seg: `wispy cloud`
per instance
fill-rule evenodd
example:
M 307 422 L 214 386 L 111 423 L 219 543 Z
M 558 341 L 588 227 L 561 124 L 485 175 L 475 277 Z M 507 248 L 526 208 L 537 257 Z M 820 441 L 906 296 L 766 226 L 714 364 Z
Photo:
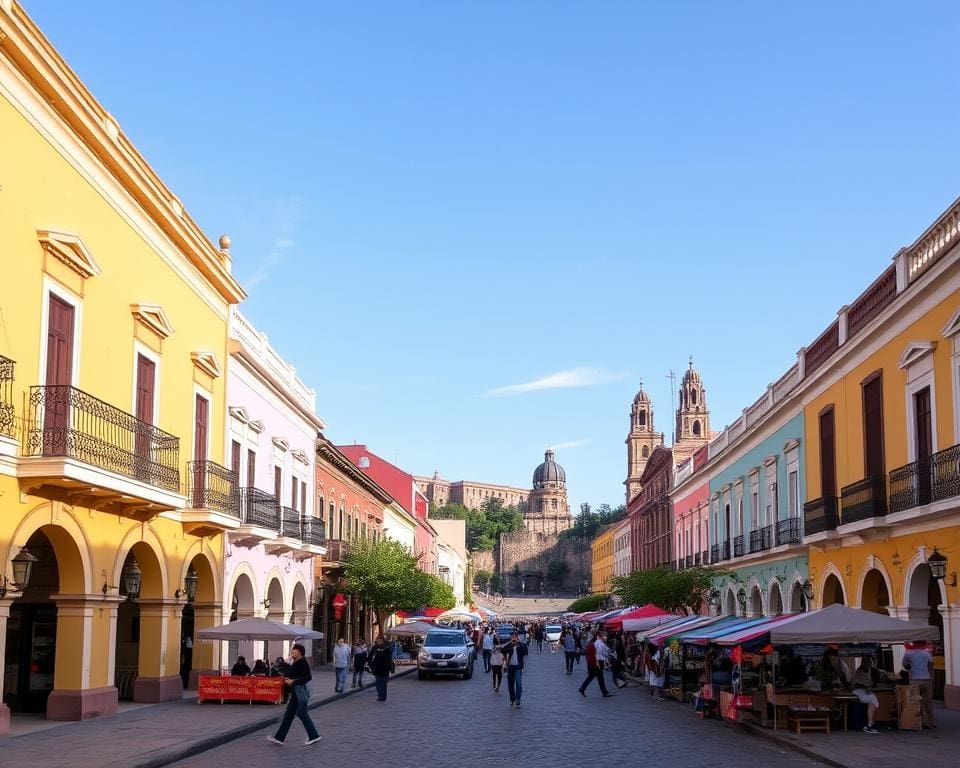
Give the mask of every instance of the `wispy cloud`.
M 258 285 L 268 280 L 274 270 L 284 259 L 287 253 L 296 247 L 294 234 L 299 225 L 306 217 L 304 206 L 302 199 L 295 196 L 278 199 L 274 204 L 273 221 L 273 227 L 276 234 L 267 253 L 257 264 L 252 275 L 244 283 L 244 289 L 248 291 Z
M 572 449 L 592 442 L 592 438 L 581 439 L 553 444 L 549 446 L 552 450 L 563 449 Z
M 487 391 L 487 396 L 506 396 L 544 390 L 564 388 L 579 388 L 593 386 L 625 378 L 626 374 L 610 372 L 597 368 L 580 367 L 565 371 L 556 372 L 529 382 L 498 387 Z

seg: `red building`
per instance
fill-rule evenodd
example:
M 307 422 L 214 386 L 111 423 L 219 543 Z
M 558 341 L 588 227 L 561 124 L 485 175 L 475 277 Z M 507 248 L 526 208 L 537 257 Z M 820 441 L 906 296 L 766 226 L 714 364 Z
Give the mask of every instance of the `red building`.
M 396 502 L 416 520 L 415 543 L 415 555 L 418 559 L 421 569 L 427 573 L 436 574 L 438 565 L 437 533 L 428 520 L 428 499 L 419 489 L 413 476 L 370 451 L 365 445 L 337 446 L 340 452 L 351 460 L 359 469 L 390 494 Z
M 673 484 L 674 467 L 672 450 L 664 446 L 657 446 L 650 455 L 640 481 L 641 490 L 628 502 L 628 516 L 631 522 L 631 557 L 633 570 L 647 570 L 671 563 L 674 559 L 673 542 L 673 518 L 669 494 Z

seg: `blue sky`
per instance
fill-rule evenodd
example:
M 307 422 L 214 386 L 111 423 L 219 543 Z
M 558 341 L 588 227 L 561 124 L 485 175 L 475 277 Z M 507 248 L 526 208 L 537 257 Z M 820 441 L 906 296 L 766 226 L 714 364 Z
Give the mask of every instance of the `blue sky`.
M 26 0 L 27 10 L 213 239 L 226 231 L 233 240 L 234 272 L 251 293 L 243 309 L 318 392 L 318 410 L 335 442 L 361 442 L 413 472 L 526 486 L 549 444 L 567 471 L 571 505 L 622 502 L 629 406 L 642 377 L 654 399 L 656 426 L 670 435 L 669 368 L 682 372 L 691 353 L 705 380 L 714 430 L 731 421 L 793 362 L 797 353 L 960 193 L 955 62 L 960 5 L 950 2 L 454 2 L 166 2 Z

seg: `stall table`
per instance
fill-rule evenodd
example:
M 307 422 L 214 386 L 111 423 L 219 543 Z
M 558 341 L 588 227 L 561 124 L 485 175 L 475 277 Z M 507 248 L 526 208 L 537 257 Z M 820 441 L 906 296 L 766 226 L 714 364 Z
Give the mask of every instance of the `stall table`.
M 262 676 L 225 676 L 200 674 L 199 679 L 197 700 L 198 704 L 208 700 L 231 701 L 247 701 L 250 705 L 255 701 L 276 704 L 282 703 L 283 695 L 283 678 Z

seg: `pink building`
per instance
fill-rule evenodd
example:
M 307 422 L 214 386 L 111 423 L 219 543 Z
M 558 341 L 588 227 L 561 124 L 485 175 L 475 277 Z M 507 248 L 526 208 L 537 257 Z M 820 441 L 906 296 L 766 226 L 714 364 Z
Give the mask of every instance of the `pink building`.
M 709 538 L 708 517 L 709 482 L 704 478 L 689 480 L 693 475 L 696 464 L 696 455 L 687 460 L 677 468 L 673 491 L 670 493 L 674 518 L 674 529 L 676 561 L 678 568 L 689 567 L 708 563 Z

